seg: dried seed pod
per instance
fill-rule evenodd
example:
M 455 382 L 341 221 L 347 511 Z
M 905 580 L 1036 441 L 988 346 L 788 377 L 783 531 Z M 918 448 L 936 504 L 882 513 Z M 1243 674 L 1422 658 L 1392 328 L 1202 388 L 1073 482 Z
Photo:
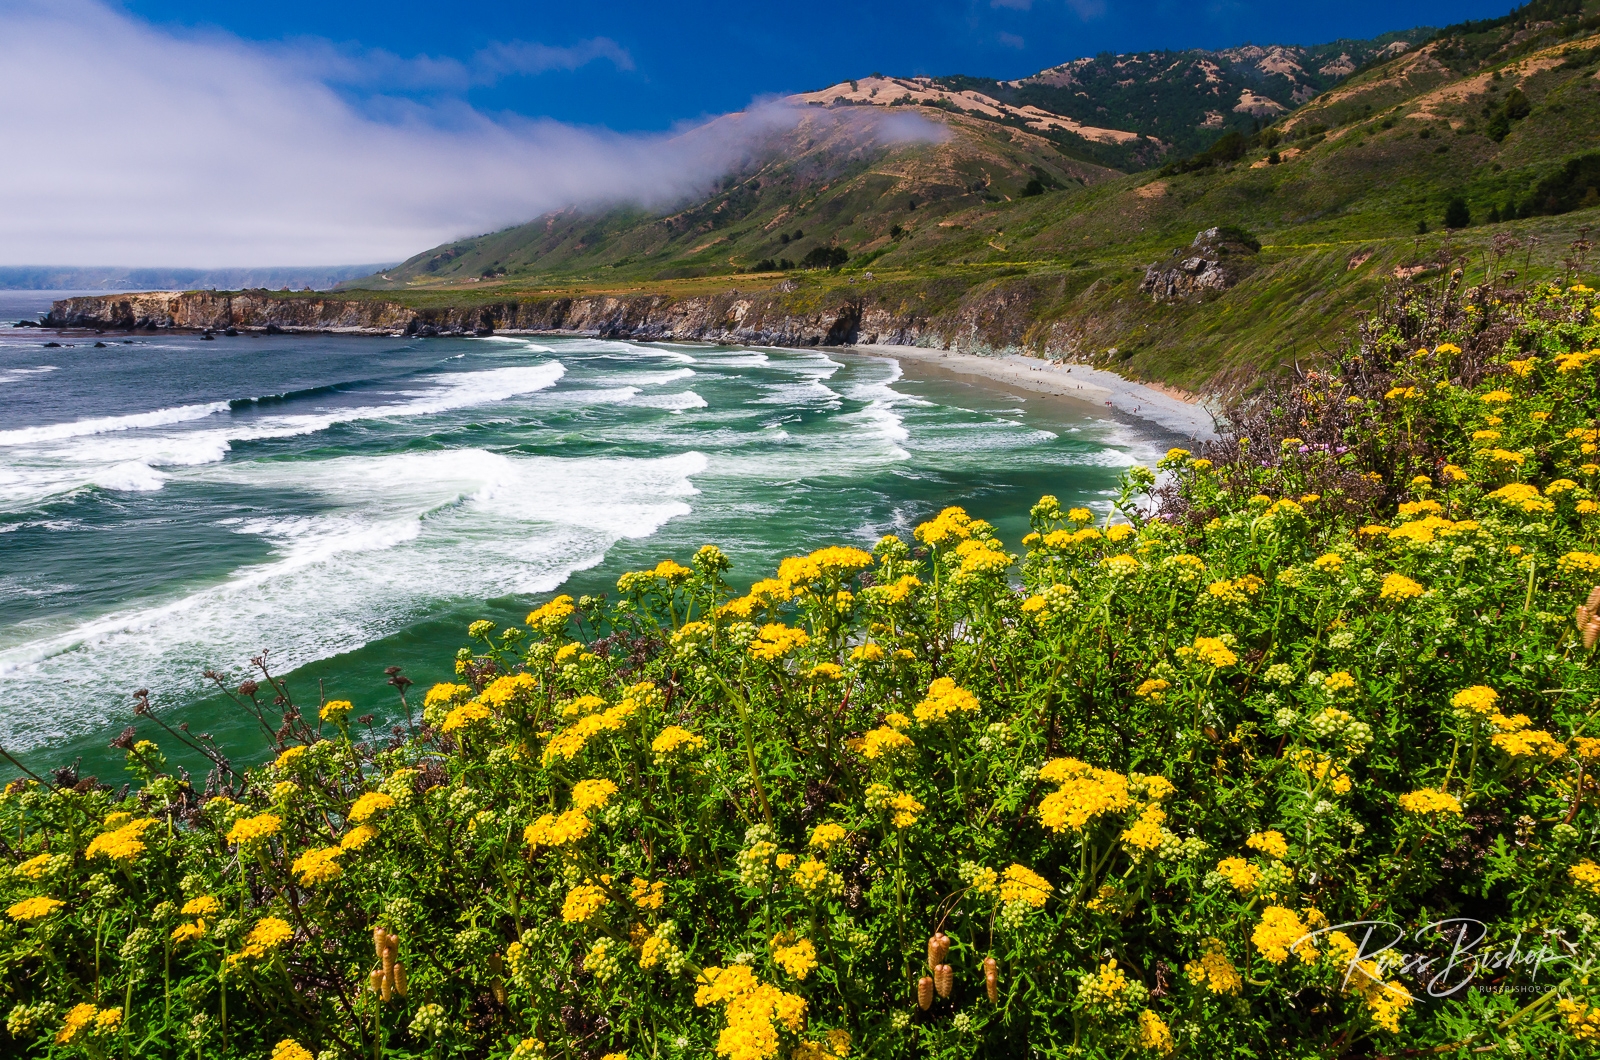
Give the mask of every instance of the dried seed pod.
M 987 994 L 991 1003 L 998 1003 L 999 994 L 998 989 L 998 965 L 996 959 L 991 956 L 982 961 Z
M 941 932 L 937 932 L 928 939 L 927 947 L 928 957 L 928 967 L 931 972 L 939 965 L 945 963 L 949 954 L 950 942 L 948 936 Z
M 387 930 L 380 924 L 373 926 L 373 939 L 375 950 L 375 956 L 382 961 L 387 944 Z
M 383 971 L 379 968 L 374 968 L 369 975 L 369 982 L 373 993 L 378 995 L 382 998 L 386 998 L 387 981 L 384 976 Z
M 922 976 L 917 983 L 917 1003 L 921 1009 L 926 1010 L 930 1008 L 933 1000 L 934 992 L 934 979 L 929 976 Z
M 404 999 L 408 991 L 407 977 L 404 964 L 397 961 L 392 965 L 392 976 L 395 994 Z
M 382 946 L 379 951 L 384 976 L 388 980 L 392 980 L 393 976 L 392 970 L 396 959 L 398 940 L 394 934 L 385 932 Z
M 1592 613 L 1600 610 L 1600 585 L 1596 585 L 1591 590 L 1586 602 L 1586 605 Z
M 936 990 L 941 998 L 949 998 L 953 990 L 953 968 L 948 964 L 940 964 L 934 971 L 934 982 Z
M 1600 615 L 1589 619 L 1582 629 L 1582 639 L 1586 649 L 1592 649 L 1595 645 L 1597 638 L 1600 638 Z

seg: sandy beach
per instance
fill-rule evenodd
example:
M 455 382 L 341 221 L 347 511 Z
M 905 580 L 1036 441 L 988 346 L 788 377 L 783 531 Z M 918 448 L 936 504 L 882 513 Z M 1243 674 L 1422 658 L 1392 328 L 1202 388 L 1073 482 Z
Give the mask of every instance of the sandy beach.
M 1080 364 L 1062 364 L 1014 354 L 985 356 L 930 348 L 888 344 L 871 344 L 847 348 L 863 354 L 887 355 L 899 360 L 933 365 L 958 374 L 978 376 L 1032 391 L 1081 400 L 1106 411 L 1145 420 L 1179 436 L 1194 440 L 1209 440 L 1218 436 L 1212 412 L 1203 403 L 1164 389 L 1127 380 L 1114 373 Z

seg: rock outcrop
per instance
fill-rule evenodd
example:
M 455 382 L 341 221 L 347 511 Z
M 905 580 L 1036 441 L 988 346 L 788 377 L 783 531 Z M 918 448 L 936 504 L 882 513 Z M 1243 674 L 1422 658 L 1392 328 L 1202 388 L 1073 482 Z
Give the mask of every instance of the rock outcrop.
M 807 311 L 796 311 L 778 291 L 678 298 L 661 295 L 513 300 L 466 307 L 414 308 L 395 301 L 365 298 L 303 297 L 263 291 L 227 292 L 196 291 L 77 297 L 56 301 L 43 323 L 45 327 L 120 330 L 260 331 L 271 334 L 301 331 L 385 335 L 486 335 L 498 332 L 562 333 L 610 338 L 729 341 L 775 345 L 839 345 L 857 342 L 864 315 L 860 299 L 835 298 Z M 884 321 L 885 334 L 902 334 Z
M 1190 253 L 1176 264 L 1162 268 L 1155 265 L 1149 266 L 1139 289 L 1159 301 L 1176 302 L 1221 292 L 1237 284 L 1246 271 L 1241 262 L 1259 251 L 1259 245 L 1245 233 L 1234 229 L 1214 227 L 1198 233 L 1189 249 Z

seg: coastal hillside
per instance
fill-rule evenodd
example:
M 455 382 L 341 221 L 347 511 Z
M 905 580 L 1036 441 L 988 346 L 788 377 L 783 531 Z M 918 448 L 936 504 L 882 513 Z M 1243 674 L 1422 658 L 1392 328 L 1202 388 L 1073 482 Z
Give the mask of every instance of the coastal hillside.
M 655 279 L 805 261 L 841 247 L 854 256 L 890 252 L 906 233 L 953 227 L 946 214 L 1076 191 L 1201 150 L 1228 129 L 1249 134 L 1367 64 L 1414 48 L 1434 31 L 1419 29 L 1364 41 L 1341 41 L 1313 48 L 1280 46 L 1103 56 L 1063 64 L 1023 80 L 1004 82 L 971 77 L 901 78 L 876 74 L 790 97 L 784 102 L 808 111 L 793 126 L 753 137 L 749 159 L 701 200 L 659 213 L 626 207 L 607 212 L 559 211 L 499 232 L 434 248 L 380 273 L 346 285 L 380 289 L 440 282 L 480 282 L 590 270 Z M 933 135 L 884 143 L 882 119 L 915 115 Z M 689 135 L 749 137 L 750 115 L 737 113 Z

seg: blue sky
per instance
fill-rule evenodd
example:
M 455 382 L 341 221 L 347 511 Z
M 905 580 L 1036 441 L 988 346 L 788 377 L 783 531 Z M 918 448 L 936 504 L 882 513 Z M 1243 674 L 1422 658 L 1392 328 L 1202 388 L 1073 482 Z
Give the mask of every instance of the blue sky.
M 133 0 L 125 10 L 176 31 L 213 26 L 248 40 L 268 42 L 315 38 L 332 43 L 345 56 L 454 59 L 466 64 L 498 46 L 521 45 L 521 63 L 503 63 L 493 83 L 469 85 L 376 85 L 369 79 L 343 88 L 354 97 L 380 86 L 386 93 L 422 97 L 443 91 L 489 113 L 509 112 L 624 130 L 650 130 L 743 107 L 755 97 L 806 90 L 876 71 L 901 75 L 963 73 L 1015 78 L 1084 54 L 1161 48 L 1222 47 L 1248 42 L 1308 44 L 1497 15 L 1509 9 L 1509 0 L 1378 2 L 1371 0 L 1148 0 L 941 0 L 829 3 L 693 0 L 682 2 L 421 2 L 413 0 Z

